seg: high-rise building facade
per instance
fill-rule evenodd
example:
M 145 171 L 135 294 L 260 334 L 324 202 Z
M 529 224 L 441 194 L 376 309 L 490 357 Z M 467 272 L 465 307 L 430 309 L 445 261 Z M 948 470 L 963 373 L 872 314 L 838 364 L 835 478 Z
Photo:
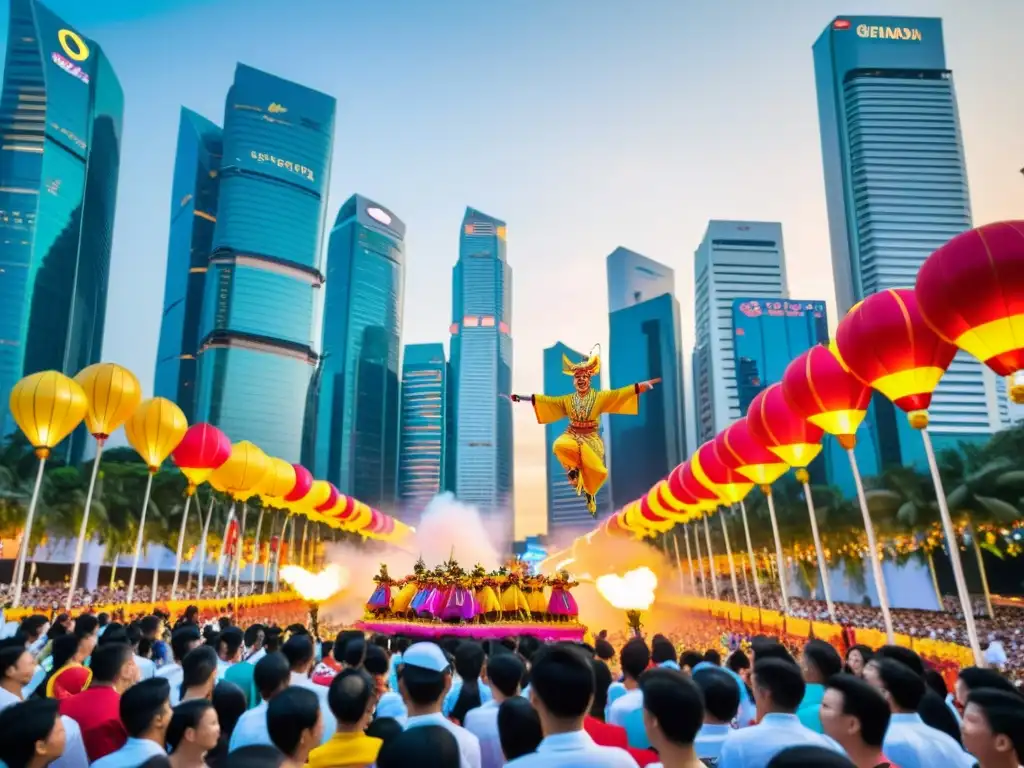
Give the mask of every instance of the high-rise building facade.
M 167 266 L 162 317 L 156 364 L 154 394 L 171 400 L 181 407 L 189 423 L 195 423 L 197 357 L 205 280 L 212 249 L 219 189 L 219 173 L 223 146 L 221 128 L 193 111 L 183 108 L 181 112 L 172 186 Z
M 221 427 L 233 441 L 248 439 L 269 454 L 295 463 L 301 459 L 302 433 L 310 382 L 317 358 L 314 348 L 314 308 L 323 278 L 321 249 L 335 115 L 334 98 L 239 63 L 225 108 L 219 195 L 211 255 L 205 280 L 198 358 L 196 418 Z
M 311 396 L 316 402 L 314 473 L 371 506 L 390 506 L 394 501 L 397 477 L 399 426 L 399 376 L 404 278 L 404 224 L 392 211 L 360 195 L 354 195 L 341 207 L 329 238 L 325 304 L 323 314 L 322 357 Z
M 695 256 L 695 319 L 694 380 L 696 433 L 699 444 L 709 440 L 743 414 L 739 398 L 733 329 L 733 307 L 736 299 L 786 299 L 788 295 L 781 224 L 771 222 L 719 221 L 711 220 Z
M 942 23 L 936 18 L 875 17 L 836 17 L 813 45 L 833 267 L 839 313 L 844 314 L 854 303 L 882 289 L 913 286 L 919 266 L 937 247 L 971 226 L 972 217 L 953 77 L 945 58 Z M 940 445 L 983 439 L 1006 423 L 1005 384 L 962 352 L 949 368 L 931 404 L 929 431 Z M 892 423 L 879 425 L 879 433 L 899 434 L 899 440 L 883 440 L 883 462 L 917 461 L 921 456 L 921 440 L 887 403 L 879 403 L 876 416 Z
M 4 137 L 0 151 L 0 401 L 6 406 L 11 388 L 23 375 L 54 368 L 70 375 L 101 359 L 119 168 L 124 94 L 111 65 L 96 41 L 86 38 L 36 0 L 11 0 L 8 37 L 0 111 L 0 124 Z M 74 460 L 84 447 L 84 433 L 66 444 Z M 5 406 L 0 421 L 3 437 L 15 430 Z
M 609 337 L 608 364 L 610 387 L 615 388 L 659 377 L 663 381 L 652 391 L 641 395 L 638 416 L 611 416 L 608 420 L 608 448 L 612 503 L 617 508 L 637 498 L 686 458 L 685 418 L 680 310 L 674 295 L 674 272 L 666 266 L 620 247 L 607 258 L 609 305 Z
M 443 345 L 439 343 L 407 344 L 403 353 L 400 420 L 398 490 L 400 516 L 408 520 L 414 520 L 437 494 L 446 489 L 446 458 L 448 438 L 448 366 Z
M 507 528 L 508 540 L 512 541 L 513 517 L 513 440 L 511 403 L 504 395 L 511 394 L 512 374 L 512 339 L 511 335 L 512 271 L 506 256 L 506 223 L 469 207 L 463 220 L 459 243 L 459 259 L 453 271 L 453 304 L 450 353 L 455 415 L 454 456 L 448 456 L 455 464 L 454 492 L 458 499 L 478 507 L 485 517 L 501 517 L 501 527 Z
M 554 442 L 565 430 L 568 421 L 563 420 L 556 423 L 545 425 L 548 537 L 565 532 L 586 532 L 593 527 L 593 517 L 587 508 L 585 498 L 577 493 L 575 486 L 568 481 L 565 470 L 553 453 Z M 543 351 L 544 394 L 550 396 L 562 396 L 574 393 L 574 379 L 563 372 L 563 354 L 575 363 L 583 360 L 588 356 L 559 342 Z M 610 483 L 606 482 L 599 491 L 596 498 L 597 511 L 596 516 L 602 519 L 610 509 Z M 601 389 L 601 373 L 592 380 L 592 388 Z M 600 429 L 602 433 L 609 417 L 603 417 Z M 627 416 L 610 418 L 632 418 Z

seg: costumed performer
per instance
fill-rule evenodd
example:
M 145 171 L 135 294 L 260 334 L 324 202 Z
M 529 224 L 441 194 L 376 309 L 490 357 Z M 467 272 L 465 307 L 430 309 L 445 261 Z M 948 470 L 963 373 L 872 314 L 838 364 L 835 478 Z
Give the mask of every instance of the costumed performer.
M 530 614 L 530 608 L 521 586 L 522 579 L 517 561 L 512 561 L 511 568 L 503 566 L 498 572 L 499 582 L 502 586 L 500 596 L 501 612 L 506 615 L 513 614 L 519 614 L 528 621 Z
M 374 582 L 378 585 L 366 605 L 366 609 L 374 614 L 381 615 L 389 612 L 391 608 L 391 589 L 392 581 L 389 576 L 386 564 L 381 564 L 379 574 L 373 577 Z
M 472 572 L 473 586 L 481 616 L 493 617 L 500 613 L 501 605 L 495 590 L 496 582 L 493 576 L 488 575 L 482 565 L 477 564 Z
M 601 414 L 637 415 L 639 395 L 652 389 L 662 380 L 658 378 L 611 390 L 596 390 L 591 387 L 591 379 L 601 371 L 600 349 L 597 345 L 587 359 L 578 365 L 573 363 L 563 354 L 563 373 L 574 377 L 575 393 L 563 396 L 531 395 L 509 395 L 512 402 L 532 402 L 539 424 L 552 424 L 568 416 L 569 424 L 565 432 L 555 440 L 552 450 L 565 470 L 570 484 L 585 497 L 588 510 L 596 517 L 596 495 L 607 478 L 608 470 L 604 462 L 604 445 L 599 432 L 599 422 Z
M 549 581 L 552 591 L 547 611 L 553 618 L 561 620 L 574 620 L 578 617 L 579 611 L 578 606 L 570 591 L 573 587 L 578 586 L 577 582 L 572 581 L 569 574 L 566 570 L 562 570 L 556 577 L 552 577 Z
M 450 583 L 450 587 L 443 607 L 440 616 L 443 621 L 457 621 L 470 622 L 479 614 L 479 608 L 474 593 L 469 587 L 471 583 L 461 568 L 455 561 L 451 560 L 448 564 L 447 571 L 447 577 Z
M 439 567 L 428 573 L 427 579 L 426 577 L 428 593 L 421 606 L 417 611 L 417 616 L 421 618 L 439 618 L 441 609 L 443 608 L 447 593 L 443 570 Z
M 545 594 L 545 586 L 546 582 L 543 577 L 535 576 L 527 576 L 524 580 L 524 590 L 530 611 L 534 619 L 542 619 L 547 612 L 548 604 L 548 600 Z
M 392 612 L 396 615 L 404 615 L 409 612 L 412 603 L 419 591 L 419 584 L 426 567 L 421 556 L 414 566 L 412 575 L 408 576 L 395 586 L 400 586 L 392 601 Z

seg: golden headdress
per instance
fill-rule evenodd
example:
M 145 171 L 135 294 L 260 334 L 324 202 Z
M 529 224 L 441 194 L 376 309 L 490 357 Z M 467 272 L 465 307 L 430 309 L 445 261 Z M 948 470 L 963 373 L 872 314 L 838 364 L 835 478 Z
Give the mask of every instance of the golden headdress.
M 593 347 L 587 359 L 577 364 L 573 363 L 564 353 L 562 357 L 563 374 L 573 376 L 580 371 L 586 371 L 592 376 L 600 373 L 601 366 L 600 351 L 600 344 Z

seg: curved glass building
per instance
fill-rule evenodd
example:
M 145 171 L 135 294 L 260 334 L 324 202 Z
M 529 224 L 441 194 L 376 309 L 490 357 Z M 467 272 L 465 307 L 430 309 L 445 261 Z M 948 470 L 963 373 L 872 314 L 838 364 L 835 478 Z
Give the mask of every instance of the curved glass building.
M 202 304 L 198 358 L 196 420 L 208 421 L 224 430 L 233 441 L 249 439 L 267 453 L 292 462 L 300 461 L 305 410 L 311 376 L 317 359 L 313 346 L 315 297 L 323 281 L 321 249 L 336 104 L 334 98 L 239 63 L 226 103 L 216 221 Z
M 0 111 L 0 336 L 0 402 L 4 403 L 3 436 L 15 429 L 5 409 L 11 388 L 23 375 L 48 369 L 60 370 L 72 375 L 101 358 L 120 155 L 123 95 L 119 81 L 99 45 L 78 32 L 35 0 L 12 0 Z M 68 443 L 72 460 L 79 457 L 84 447 L 84 432 Z
M 154 393 L 178 403 L 190 424 L 195 421 L 197 352 L 200 340 L 200 321 L 206 274 L 211 253 L 216 219 L 219 185 L 219 172 L 222 153 L 222 131 L 219 127 L 195 112 L 182 108 L 180 120 L 171 199 L 170 226 L 164 302 L 156 365 Z
M 456 462 L 454 483 L 455 493 L 459 500 L 478 506 L 483 516 L 507 516 L 507 539 L 513 539 L 513 446 L 511 402 L 500 396 L 511 393 L 512 365 L 511 311 L 512 305 L 512 271 L 506 259 L 506 223 L 469 207 L 464 216 L 460 238 L 459 259 L 453 271 L 453 306 L 450 351 L 454 393 L 455 423 L 454 455 L 447 458 Z
M 393 504 L 396 492 L 399 424 L 399 376 L 404 276 L 404 225 L 393 212 L 360 195 L 354 195 L 341 207 L 329 238 L 325 303 L 323 315 L 322 358 L 310 399 L 315 400 L 314 474 L 335 484 L 343 493 L 350 494 L 375 507 Z

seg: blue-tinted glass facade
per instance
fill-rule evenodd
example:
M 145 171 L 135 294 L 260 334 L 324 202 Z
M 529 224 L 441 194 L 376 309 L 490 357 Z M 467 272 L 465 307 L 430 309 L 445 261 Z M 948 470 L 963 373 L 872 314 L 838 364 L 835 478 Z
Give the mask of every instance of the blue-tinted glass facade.
M 189 423 L 195 422 L 197 360 L 205 283 L 211 253 L 218 206 L 219 174 L 223 146 L 221 128 L 193 111 L 183 108 L 181 112 L 170 206 L 170 223 L 163 311 L 157 355 L 154 394 L 172 400 L 181 407 Z
M 81 35 L 36 0 L 12 0 L 0 112 L 0 230 L 0 400 L 6 405 L 11 387 L 24 375 L 49 368 L 72 374 L 101 358 L 112 236 L 119 169 L 123 95 L 118 79 L 98 44 Z M 67 443 L 71 460 L 78 459 L 84 448 L 84 431 Z M 2 426 L 4 436 L 15 428 L 4 407 Z
M 404 247 L 405 225 L 387 208 L 356 194 L 341 207 L 329 239 L 322 344 L 323 353 L 315 391 L 316 407 L 314 462 L 315 474 L 334 483 L 343 493 L 350 494 L 373 506 L 390 506 L 395 499 L 399 425 L 399 374 L 404 275 Z
M 567 420 L 563 419 L 558 423 L 545 425 L 548 536 L 564 532 L 585 532 L 594 527 L 593 517 L 587 509 L 585 499 L 577 494 L 575 487 L 568 482 L 565 471 L 552 452 L 554 441 L 566 430 Z M 581 353 L 560 342 L 544 350 L 543 356 L 544 386 L 543 394 L 551 396 L 571 395 L 574 390 L 574 378 L 563 373 L 562 354 L 576 363 L 586 358 L 586 353 Z M 606 482 L 596 496 L 597 518 L 603 518 L 610 510 L 610 484 Z M 604 427 L 611 418 L 633 418 L 611 416 L 602 418 L 601 435 L 607 439 Z M 601 389 L 601 374 L 592 380 L 592 386 L 596 389 Z
M 611 389 L 654 378 L 661 378 L 663 383 L 641 397 L 638 416 L 611 415 L 608 420 L 611 492 L 614 506 L 618 508 L 642 495 L 686 458 L 680 319 L 678 303 L 672 294 L 665 294 L 610 313 L 610 333 L 609 368 Z
M 972 218 L 953 76 L 946 64 L 941 20 L 932 18 L 874 17 L 838 17 L 825 29 L 813 47 L 833 264 L 839 312 L 844 313 L 857 301 L 881 289 L 909 287 L 926 257 L 951 237 L 971 227 Z M 1006 410 L 999 405 L 1005 394 L 1000 381 L 963 353 L 951 365 L 932 402 L 930 430 L 940 443 L 983 439 L 1005 424 Z M 921 438 L 888 408 L 878 407 L 876 415 L 891 422 L 877 425 L 878 432 L 900 436 L 879 446 L 884 463 L 917 461 L 922 457 Z
M 446 489 L 446 467 L 448 411 L 448 366 L 443 345 L 439 343 L 406 345 L 403 355 L 399 451 L 398 498 L 402 516 L 408 520 L 414 520 L 437 494 Z
M 506 223 L 469 207 L 464 217 L 459 242 L 459 259 L 453 271 L 453 306 L 451 332 L 451 367 L 455 409 L 454 455 L 448 460 L 456 462 L 454 484 L 456 496 L 463 501 L 477 506 L 484 516 L 500 516 L 511 541 L 513 529 L 513 444 L 511 403 L 500 395 L 511 393 L 512 353 L 511 320 L 512 290 L 512 271 L 506 260 Z
M 239 63 L 226 102 L 216 218 L 208 270 L 205 277 L 199 336 L 196 417 L 221 427 L 233 441 L 250 439 L 267 453 L 292 462 L 300 461 L 309 385 L 317 358 L 313 347 L 314 309 L 323 279 L 321 248 L 336 106 L 334 98 Z

